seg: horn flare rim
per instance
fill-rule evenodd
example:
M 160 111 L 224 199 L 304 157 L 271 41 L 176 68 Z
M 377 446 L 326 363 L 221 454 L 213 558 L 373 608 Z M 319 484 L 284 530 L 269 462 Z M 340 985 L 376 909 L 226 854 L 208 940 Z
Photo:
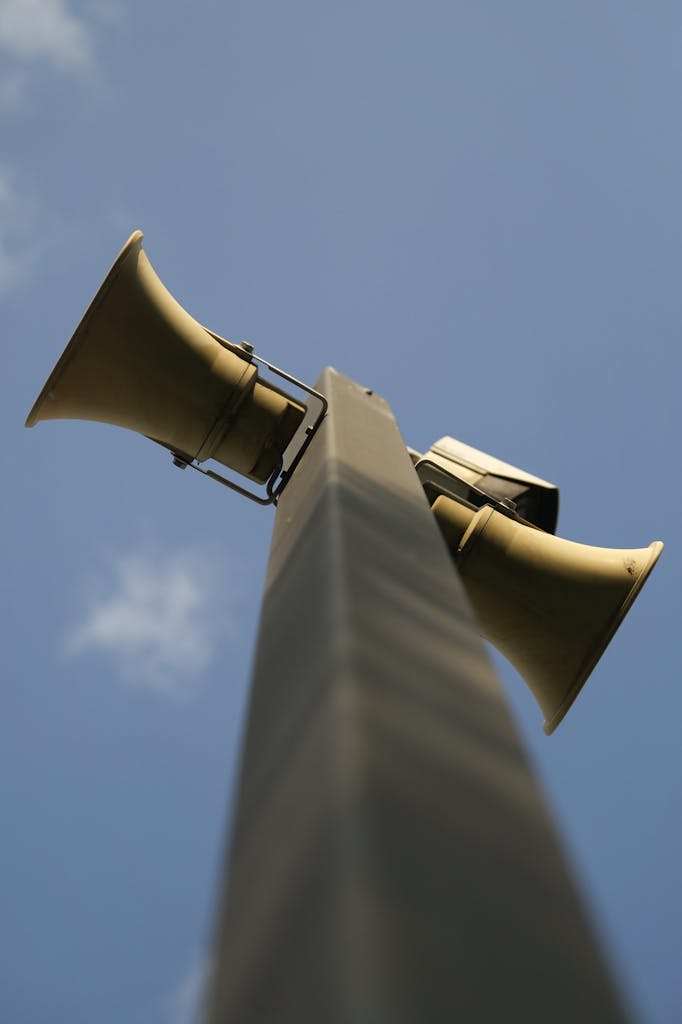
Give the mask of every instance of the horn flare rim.
M 40 421 L 40 412 L 66 367 L 77 351 L 81 340 L 84 336 L 83 329 L 102 297 L 117 274 L 122 264 L 132 251 L 140 248 L 143 238 L 143 232 L 137 229 L 131 235 L 115 259 L 112 265 L 68 343 L 57 362 L 32 407 L 25 421 L 25 427 L 30 428 Z
M 552 735 L 575 701 L 628 612 L 652 571 L 664 547 L 663 542 L 655 541 L 648 545 L 649 555 L 638 577 L 620 606 L 609 627 L 602 636 L 598 645 L 590 652 L 572 686 L 552 716 L 543 722 L 543 730 L 546 735 Z

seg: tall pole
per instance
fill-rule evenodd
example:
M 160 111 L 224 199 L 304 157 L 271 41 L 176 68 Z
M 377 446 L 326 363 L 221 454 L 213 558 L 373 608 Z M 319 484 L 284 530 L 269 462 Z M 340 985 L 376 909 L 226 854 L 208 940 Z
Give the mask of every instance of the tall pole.
M 387 402 L 329 368 L 316 384 L 329 401 L 329 412 L 279 501 L 260 627 L 236 809 L 217 924 L 213 970 L 204 1015 L 205 1024 L 435 1024 L 501 1021 L 528 1024 L 622 1023 L 624 1016 L 602 962 L 471 612 Z

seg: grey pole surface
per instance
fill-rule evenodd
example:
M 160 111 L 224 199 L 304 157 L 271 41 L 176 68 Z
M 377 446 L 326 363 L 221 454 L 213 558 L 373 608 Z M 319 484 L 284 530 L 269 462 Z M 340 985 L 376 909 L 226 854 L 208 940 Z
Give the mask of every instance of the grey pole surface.
M 625 1019 L 572 884 L 552 827 L 461 588 L 387 402 L 332 370 L 325 370 L 316 386 L 329 400 L 328 414 L 279 501 L 264 600 L 232 837 L 217 921 L 213 970 L 203 1019 L 208 1024 L 434 1024 L 504 1021 L 528 1024 L 607 1024 Z

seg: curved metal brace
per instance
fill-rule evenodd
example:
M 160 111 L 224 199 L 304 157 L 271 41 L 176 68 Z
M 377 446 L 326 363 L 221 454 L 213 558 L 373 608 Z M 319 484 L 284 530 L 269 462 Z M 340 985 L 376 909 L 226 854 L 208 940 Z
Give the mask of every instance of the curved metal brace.
M 266 482 L 264 494 L 243 487 L 215 471 L 205 469 L 195 460 L 188 461 L 177 453 L 173 453 L 173 465 L 182 469 L 189 467 L 229 488 L 260 505 L 277 504 L 278 499 L 303 456 L 327 412 L 328 402 L 324 395 L 304 383 L 253 352 L 249 343 L 244 342 L 239 346 L 229 342 L 205 328 L 210 335 L 223 346 L 237 353 L 248 361 L 258 361 L 274 374 L 284 379 L 318 400 L 322 405 L 314 422 L 305 426 L 305 437 L 287 468 L 283 470 L 284 458 Z

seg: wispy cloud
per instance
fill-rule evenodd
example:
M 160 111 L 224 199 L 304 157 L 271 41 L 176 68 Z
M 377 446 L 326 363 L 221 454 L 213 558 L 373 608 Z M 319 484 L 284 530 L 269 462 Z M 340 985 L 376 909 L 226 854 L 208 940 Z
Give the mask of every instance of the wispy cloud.
M 13 70 L 0 77 L 0 113 L 10 113 L 16 111 L 21 107 L 26 91 L 26 76 L 23 71 Z
M 37 246 L 30 242 L 32 213 L 27 202 L 19 193 L 14 184 L 14 175 L 11 169 L 0 165 L 0 295 L 7 293 L 19 284 L 33 267 L 37 253 Z
M 187 695 L 213 658 L 220 634 L 230 625 L 222 608 L 220 618 L 216 615 L 217 599 L 216 580 L 209 561 L 196 552 L 186 552 L 169 556 L 131 555 L 115 560 L 108 593 L 92 601 L 81 622 L 72 629 L 67 640 L 67 651 L 73 655 L 98 652 L 112 659 L 116 669 L 124 680 L 172 696 Z
M 23 61 L 45 60 L 58 71 L 76 72 L 89 69 L 93 62 L 93 42 L 91 33 L 85 22 L 69 9 L 68 0 L 0 0 L 0 46 L 16 58 Z
M 211 959 L 207 953 L 193 963 L 187 973 L 171 996 L 169 1009 L 170 1011 L 169 1024 L 196 1024 L 202 1004 L 209 976 L 211 964 Z

